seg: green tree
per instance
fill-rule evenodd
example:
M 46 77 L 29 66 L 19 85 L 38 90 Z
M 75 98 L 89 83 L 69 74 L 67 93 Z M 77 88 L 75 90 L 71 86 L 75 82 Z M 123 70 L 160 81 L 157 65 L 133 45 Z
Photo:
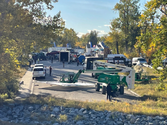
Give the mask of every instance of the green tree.
M 89 33 L 82 35 L 80 39 L 79 37 L 79 42 L 81 42 L 81 44 L 85 49 L 86 47 L 86 46 L 89 41 Z
M 146 52 L 149 49 L 155 49 L 155 53 L 153 54 L 154 58 L 152 61 L 153 65 L 153 67 L 159 74 L 160 72 L 161 77 L 158 78 L 162 81 L 167 78 L 167 68 L 164 66 L 163 65 L 162 61 L 167 55 L 167 41 L 166 43 L 167 35 L 167 12 L 166 8 L 167 4 L 166 1 L 161 0 L 157 1 L 156 0 L 152 0 L 148 2 L 145 5 L 145 10 L 141 16 L 139 26 L 142 27 L 141 35 L 138 38 L 138 42 L 136 45 L 136 47 L 141 47 L 142 51 Z M 156 68 L 160 66 L 161 66 L 165 69 L 161 70 L 159 70 Z
M 50 20 L 47 22 L 41 22 L 46 18 L 44 10 L 42 10 L 44 3 L 45 3 L 48 8 L 52 8 L 50 0 L 45 1 L 41 0 L 36 1 L 18 0 L 16 4 L 14 0 L 1 0 L 0 3 L 0 24 L 1 22 L 0 29 L 0 54 L 1 58 L 0 63 L 0 86 L 6 88 L 7 88 L 8 92 L 7 92 L 10 97 L 11 97 L 10 91 L 15 93 L 17 89 L 16 82 L 15 72 L 17 71 L 17 67 L 22 64 L 27 63 L 28 55 L 31 51 L 35 49 L 38 51 L 42 48 L 49 46 L 50 40 L 51 39 L 57 37 L 57 31 L 62 28 L 62 27 L 64 23 L 61 18 L 59 14 L 55 16 Z
M 98 41 L 98 32 L 94 30 L 90 32 L 89 37 L 89 41 L 87 41 L 92 43 L 92 45 L 96 45 Z
M 79 38 L 78 39 L 77 33 L 73 30 L 75 29 L 69 28 L 71 29 L 65 28 L 64 29 L 62 32 L 63 32 L 60 38 L 59 37 L 60 41 L 58 44 L 61 44 L 65 47 L 67 43 L 71 45 L 71 47 L 74 47 Z
M 125 47 L 127 53 L 129 49 L 128 47 L 130 46 L 130 50 L 133 50 L 131 49 L 135 47 L 133 47 L 137 40 L 136 41 L 136 36 L 140 35 L 138 34 L 139 32 L 139 28 L 137 27 L 139 19 L 140 14 L 139 13 L 139 6 L 138 4 L 139 0 L 120 0 L 120 2 L 115 5 L 114 10 L 119 11 L 119 17 L 116 19 L 119 24 L 120 28 L 119 26 L 120 30 L 124 33 Z

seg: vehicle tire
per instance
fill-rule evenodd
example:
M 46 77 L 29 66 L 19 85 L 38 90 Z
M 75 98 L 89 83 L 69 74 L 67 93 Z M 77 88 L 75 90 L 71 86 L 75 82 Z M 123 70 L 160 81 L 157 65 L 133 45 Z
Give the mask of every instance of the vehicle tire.
M 99 76 L 95 75 L 95 79 L 99 78 L 97 77 Z
M 94 77 L 93 73 L 92 72 L 92 77 Z
M 103 86 L 102 89 L 102 94 L 106 94 L 106 86 Z
M 45 79 L 45 77 L 42 78 Z
M 124 93 L 124 86 L 120 86 L 120 94 L 123 95 Z
M 100 89 L 100 84 L 98 83 L 95 85 L 96 91 L 99 91 Z
M 34 80 L 34 77 L 31 78 Z

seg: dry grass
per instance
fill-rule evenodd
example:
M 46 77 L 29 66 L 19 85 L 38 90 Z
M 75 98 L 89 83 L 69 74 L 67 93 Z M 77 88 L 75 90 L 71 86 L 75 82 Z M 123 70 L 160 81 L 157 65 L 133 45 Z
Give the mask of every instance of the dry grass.
M 24 75 L 26 72 L 28 68 L 29 67 L 24 67 L 26 68 L 19 68 L 16 74 L 16 76 L 18 79 L 16 80 L 21 81 L 21 79 Z
M 141 95 L 144 101 L 140 101 L 139 103 L 140 105 L 150 107 L 150 108 L 162 110 L 162 112 L 167 112 L 167 84 L 167 80 L 164 80 L 164 83 L 166 87 L 163 91 L 158 91 L 155 89 L 159 84 L 158 78 L 160 75 L 158 74 L 152 69 L 144 67 L 144 70 L 148 73 L 146 74 L 152 78 L 153 79 L 149 82 L 136 82 L 134 91 L 140 95 Z
M 165 107 L 166 107 L 164 102 L 163 105 L 160 101 L 157 105 L 157 103 L 153 103 L 153 100 L 140 101 L 136 104 L 133 104 L 133 105 L 126 102 L 121 102 L 111 101 L 113 102 L 105 101 L 96 102 L 98 101 L 89 102 L 87 101 L 80 102 L 82 101 L 77 101 L 62 99 L 49 96 L 41 96 L 31 95 L 30 97 L 23 101 L 21 102 L 26 103 L 34 103 L 43 104 L 47 104 L 51 106 L 56 106 L 73 107 L 78 108 L 93 109 L 99 111 L 106 111 L 104 110 L 113 111 L 117 111 L 127 113 L 138 114 L 155 115 L 167 115 L 167 112 Z

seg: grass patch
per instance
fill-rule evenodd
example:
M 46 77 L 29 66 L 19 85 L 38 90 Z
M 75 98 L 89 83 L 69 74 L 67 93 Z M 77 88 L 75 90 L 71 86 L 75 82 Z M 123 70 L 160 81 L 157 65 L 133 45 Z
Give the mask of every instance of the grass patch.
M 144 101 L 136 101 L 139 103 L 133 104 L 133 105 L 126 102 L 121 102 L 111 101 L 113 102 L 105 101 L 95 101 L 91 102 L 85 101 L 77 101 L 62 99 L 49 96 L 33 95 L 31 95 L 31 96 L 23 101 L 23 100 L 20 102 L 25 103 L 30 103 L 43 104 L 47 104 L 50 106 L 58 106 L 71 107 L 78 108 L 93 109 L 99 111 L 106 111 L 104 110 L 113 111 L 117 111 L 126 113 L 137 114 L 154 115 L 167 115 L 167 109 L 166 107 L 167 103 L 163 103 L 162 101 L 158 101 L 158 102 L 151 100 L 148 99 Z M 78 115 L 77 118 L 80 118 Z
M 67 115 L 63 114 L 65 115 L 61 115 L 60 113 L 58 121 L 61 122 L 66 122 L 67 120 Z
M 80 115 L 76 115 L 74 119 L 75 120 L 77 121 L 85 119 L 84 118 L 84 117 Z
M 18 68 L 18 70 L 16 74 L 16 76 L 18 79 L 16 80 L 21 81 L 21 79 L 25 74 L 28 69 L 28 67 L 24 67 L 26 68 Z
M 157 87 L 158 88 L 161 88 L 161 84 L 159 84 L 159 82 L 158 78 L 160 75 L 156 73 L 154 69 L 146 68 L 148 67 L 143 67 L 144 71 L 148 73 L 146 74 L 152 79 L 148 82 L 136 82 L 135 87 L 133 91 L 137 93 L 142 96 L 142 100 L 144 101 L 139 101 L 139 104 L 143 106 L 149 107 L 153 109 L 157 109 L 161 110 L 165 112 L 167 112 L 167 79 L 165 80 L 164 81 L 164 85 L 163 87 L 165 88 L 160 89 L 163 91 L 158 91 Z

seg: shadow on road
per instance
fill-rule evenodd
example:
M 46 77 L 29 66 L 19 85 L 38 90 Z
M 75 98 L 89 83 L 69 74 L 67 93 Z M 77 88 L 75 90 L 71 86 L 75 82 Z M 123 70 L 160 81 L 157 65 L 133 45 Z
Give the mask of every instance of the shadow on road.
M 92 86 L 93 87 L 83 86 L 62 86 L 56 85 L 55 87 L 55 85 L 51 87 L 39 88 L 42 89 L 56 91 L 70 92 L 77 91 L 85 91 L 91 93 L 98 93 L 100 92 L 96 92 L 94 87 Z M 89 91 L 90 90 L 92 91 Z

